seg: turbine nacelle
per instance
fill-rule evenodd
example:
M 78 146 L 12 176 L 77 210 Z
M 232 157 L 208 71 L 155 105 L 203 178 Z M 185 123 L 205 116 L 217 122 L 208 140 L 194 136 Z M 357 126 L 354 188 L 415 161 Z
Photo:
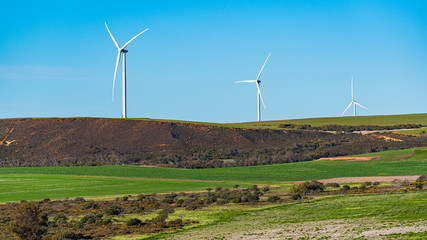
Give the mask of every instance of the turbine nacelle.
M 123 49 L 119 52 L 126 53 L 129 51 L 125 49 Z

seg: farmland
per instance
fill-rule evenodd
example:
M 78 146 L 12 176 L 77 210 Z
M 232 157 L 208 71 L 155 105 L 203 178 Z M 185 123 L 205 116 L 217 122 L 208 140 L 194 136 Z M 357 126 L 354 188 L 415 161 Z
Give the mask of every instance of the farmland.
M 261 128 L 276 128 L 287 121 L 233 124 L 159 122 L 148 119 L 131 120 L 73 119 L 3 121 L 4 133 L 1 149 L 10 156 L 8 164 L 28 167 L 1 167 L 0 173 L 0 212 L 13 217 L 19 209 L 39 207 L 47 215 L 48 235 L 54 240 L 77 234 L 102 238 L 125 239 L 278 239 L 314 236 L 324 239 L 393 238 L 425 237 L 427 213 L 423 207 L 426 203 L 426 183 L 408 182 L 406 176 L 413 180 L 427 173 L 427 153 L 424 137 L 388 133 L 367 135 L 351 133 L 336 133 L 312 131 L 275 131 Z M 310 124 L 317 127 L 326 124 L 364 124 L 368 125 L 425 124 L 426 114 L 411 115 L 325 119 L 293 120 L 292 124 Z M 324 180 L 325 192 L 307 193 L 294 193 L 296 184 L 313 179 Z M 191 150 L 186 161 L 194 161 L 196 169 L 171 167 L 170 162 L 184 158 L 177 149 Z M 239 157 L 244 159 L 238 167 L 200 168 L 204 161 L 212 160 L 227 163 L 237 162 Z M 0 217 L 0 237 L 12 236 L 6 225 L 19 221 L 12 217 Z M 50 156 L 33 155 L 35 151 L 54 153 L 70 150 L 72 145 L 74 157 L 63 156 L 57 159 Z M 270 160 L 286 154 L 293 162 L 270 165 Z M 369 177 L 364 180 L 344 181 L 336 188 L 336 178 Z M 165 165 L 156 165 L 149 151 L 165 154 L 157 160 Z M 117 147 L 115 137 L 124 138 L 125 134 L 130 134 L 125 144 Z M 375 177 L 390 177 L 385 182 L 373 184 Z M 111 205 L 122 211 L 117 215 L 108 213 Z M 21 150 L 25 151 L 31 159 L 25 159 L 15 154 Z M 139 150 L 143 155 L 143 161 L 131 154 Z M 258 148 L 259 144 L 274 145 L 274 148 Z M 31 167 L 32 160 L 40 160 L 35 167 Z M 348 152 L 363 153 L 345 157 Z M 402 149 L 403 146 L 419 146 L 411 149 Z M 109 135 L 99 138 L 108 129 Z M 317 156 L 326 158 L 313 162 Z M 381 149 L 401 149 L 380 152 Z M 127 162 L 119 162 L 120 155 Z M 259 158 L 267 161 L 252 162 Z M 28 133 L 35 140 L 29 141 Z M 232 143 L 234 149 L 226 149 Z M 103 231 L 105 223 L 109 230 Z M 423 130 L 415 129 L 405 133 Z M 57 220 L 62 215 L 65 220 Z M 147 149 L 147 143 L 153 144 Z
M 359 156 L 378 156 L 377 160 L 363 161 L 335 160 L 331 161 L 314 161 L 260 166 L 227 168 L 205 169 L 183 169 L 128 166 L 63 167 L 0 168 L 0 201 L 39 200 L 48 197 L 55 199 L 80 196 L 85 197 L 109 196 L 155 192 L 173 192 L 202 190 L 220 185 L 224 187 L 229 187 L 236 183 L 245 186 L 253 184 L 274 184 L 291 181 L 304 181 L 314 179 L 325 179 L 343 177 L 420 175 L 427 173 L 427 163 L 426 150 L 421 150 L 414 149 L 400 150 L 358 155 Z M 179 181 L 181 180 L 195 180 L 197 181 Z M 216 182 L 202 182 L 197 180 Z

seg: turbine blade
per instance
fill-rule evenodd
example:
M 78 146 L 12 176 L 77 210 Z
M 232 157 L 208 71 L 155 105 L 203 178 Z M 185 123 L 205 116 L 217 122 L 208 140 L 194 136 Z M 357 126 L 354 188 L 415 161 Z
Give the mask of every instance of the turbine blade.
M 255 80 L 245 80 L 241 81 L 237 81 L 234 83 L 248 82 L 258 82 Z
M 344 114 L 350 107 L 353 103 L 353 100 L 344 111 L 341 116 L 341 118 Z
M 369 109 L 356 102 L 355 103 L 355 104 L 367 110 Z
M 263 100 L 261 93 L 259 84 L 258 83 L 257 81 L 256 84 L 257 82 L 257 87 L 258 93 L 260 97 L 262 103 L 264 107 L 265 110 L 266 108 L 266 107 Z
M 122 49 L 124 49 L 127 45 L 131 44 L 129 43 L 131 42 L 140 35 L 149 29 L 150 28 L 148 28 L 144 30 L 138 34 L 130 40 L 125 44 L 123 45 Z
M 118 53 L 116 62 L 114 75 L 112 89 L 112 100 L 114 103 L 114 96 L 115 80 L 117 71 L 121 56 L 121 51 L 118 52 Z
M 266 63 L 268 60 L 271 54 L 271 52 L 270 52 L 263 65 L 256 79 L 256 80 L 260 80 L 259 79 L 264 67 L 265 67 Z
M 118 44 L 111 33 L 108 27 L 106 22 L 104 22 L 108 32 L 109 32 L 110 35 L 114 43 L 119 50 L 120 48 Z

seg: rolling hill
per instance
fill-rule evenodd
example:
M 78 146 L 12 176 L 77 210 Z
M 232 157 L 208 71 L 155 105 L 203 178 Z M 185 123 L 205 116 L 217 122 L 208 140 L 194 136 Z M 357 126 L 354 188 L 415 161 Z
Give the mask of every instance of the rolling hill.
M 49 166 L 128 165 L 152 165 L 172 167 L 195 168 L 260 165 L 313 160 L 320 157 L 339 156 L 413 147 L 427 146 L 427 138 L 390 133 L 366 135 L 351 133 L 333 133 L 318 131 L 307 131 L 235 128 L 225 124 L 221 125 L 198 124 L 177 122 L 164 122 L 156 120 L 85 118 L 62 118 L 28 119 L 6 119 L 0 120 L 0 167 L 37 166 Z M 423 120 L 426 115 L 415 115 L 415 122 Z M 413 116 L 404 115 L 407 119 Z

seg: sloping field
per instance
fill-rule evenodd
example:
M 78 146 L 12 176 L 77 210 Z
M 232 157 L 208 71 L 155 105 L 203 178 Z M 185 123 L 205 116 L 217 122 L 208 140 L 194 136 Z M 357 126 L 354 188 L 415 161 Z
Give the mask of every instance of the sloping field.
M 255 184 L 280 184 L 281 182 L 350 177 L 377 176 L 408 176 L 427 174 L 427 153 L 426 148 L 421 148 L 369 154 L 377 156 L 375 160 L 365 161 L 343 160 L 331 160 L 248 167 L 205 169 L 180 169 L 125 166 L 62 167 L 38 167 L 16 168 L 0 168 L 0 201 L 39 200 L 45 198 L 59 199 L 67 197 L 74 197 L 78 196 L 89 197 L 108 196 L 147 193 L 159 193 L 203 190 L 209 187 L 213 188 L 217 186 L 230 187 L 235 184 L 242 186 L 249 186 Z
M 413 151 L 415 150 L 398 150 L 379 153 L 364 154 L 363 156 L 374 155 L 380 157 L 376 160 L 366 161 L 339 160 L 302 162 L 271 165 L 243 167 L 204 169 L 190 169 L 160 168 L 129 166 L 58 167 L 39 167 L 17 168 L 0 168 L 0 174 L 38 174 L 61 175 L 126 177 L 135 178 L 164 179 L 202 180 L 215 181 L 256 182 L 272 182 L 295 181 L 301 181 L 313 179 L 324 179 L 340 177 L 384 176 L 421 175 L 427 173 L 427 159 L 425 150 Z
M 279 124 L 287 124 L 308 125 L 312 125 L 313 127 L 327 125 L 345 125 L 349 126 L 368 125 L 388 126 L 402 124 L 418 124 L 427 125 L 427 114 L 410 114 L 406 115 L 392 115 L 370 116 L 344 117 L 311 118 L 303 119 L 280 120 L 274 121 L 251 122 L 243 123 L 235 123 L 225 124 L 226 126 L 244 128 L 276 129 L 277 129 Z

